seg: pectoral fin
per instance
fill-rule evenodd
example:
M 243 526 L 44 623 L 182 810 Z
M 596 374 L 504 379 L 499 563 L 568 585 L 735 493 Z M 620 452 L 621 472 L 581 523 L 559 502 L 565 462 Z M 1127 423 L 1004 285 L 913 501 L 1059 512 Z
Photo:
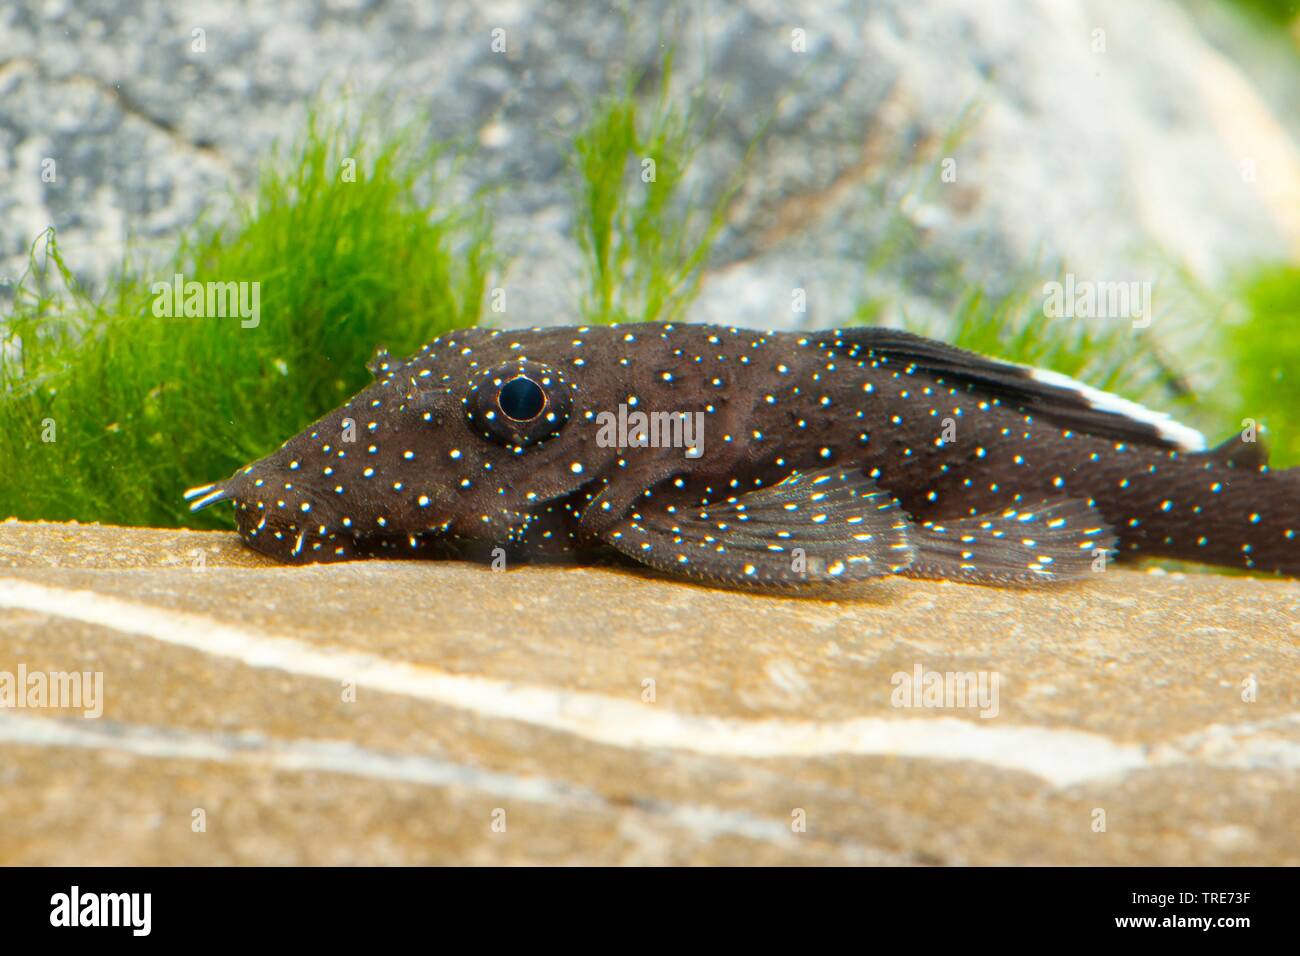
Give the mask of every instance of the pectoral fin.
M 728 586 L 788 587 L 860 580 L 899 573 L 913 558 L 908 539 L 909 522 L 896 501 L 858 471 L 831 470 L 793 474 L 780 483 L 707 506 L 677 507 L 659 500 L 641 505 L 600 535 L 610 546 L 633 559 L 664 572 Z

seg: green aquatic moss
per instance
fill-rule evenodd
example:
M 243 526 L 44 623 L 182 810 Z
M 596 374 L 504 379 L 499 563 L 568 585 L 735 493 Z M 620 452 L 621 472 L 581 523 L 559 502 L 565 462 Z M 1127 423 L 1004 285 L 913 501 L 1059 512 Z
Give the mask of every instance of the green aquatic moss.
M 652 108 L 645 110 L 636 92 L 637 78 L 628 79 L 620 91 L 602 98 L 571 145 L 577 184 L 574 193 L 577 240 L 582 252 L 586 279 L 581 305 L 584 321 L 595 324 L 634 321 L 679 321 L 697 293 L 700 275 L 725 220 L 726 208 L 741 180 L 738 170 L 727 188 L 711 202 L 701 202 L 687 191 L 686 178 L 706 129 L 697 105 L 678 103 L 671 94 L 672 58 L 668 55 L 658 73 Z
M 367 382 L 365 364 L 379 343 L 403 355 L 444 330 L 477 324 L 492 256 L 487 218 L 481 207 L 452 204 L 434 170 L 441 160 L 399 133 L 382 137 L 376 151 L 354 131 L 313 122 L 296 150 L 264 170 L 256 195 L 229 226 L 200 228 L 184 238 L 171 262 L 137 272 L 124 265 L 104 296 L 94 299 L 78 291 L 50 231 L 33 248 L 32 267 L 17 288 L 11 312 L 0 325 L 0 516 L 164 526 L 229 525 L 226 508 L 191 516 L 179 497 L 183 488 L 224 478 L 240 465 L 268 452 L 327 409 L 338 405 Z M 179 273 L 187 283 L 247 283 L 245 305 L 259 305 L 258 317 L 179 317 L 165 290 Z
M 1300 466 L 1300 266 L 1285 264 L 1259 269 L 1241 281 L 1238 299 L 1245 317 L 1230 327 L 1225 336 L 1227 348 L 1235 373 L 1236 419 L 1229 427 L 1243 428 L 1254 422 L 1266 428 L 1265 440 L 1271 448 L 1271 462 L 1276 467 Z
M 1300 3 L 1295 0 L 1225 0 L 1226 4 L 1256 18 L 1263 23 L 1275 27 L 1285 29 L 1295 22 L 1300 16 Z

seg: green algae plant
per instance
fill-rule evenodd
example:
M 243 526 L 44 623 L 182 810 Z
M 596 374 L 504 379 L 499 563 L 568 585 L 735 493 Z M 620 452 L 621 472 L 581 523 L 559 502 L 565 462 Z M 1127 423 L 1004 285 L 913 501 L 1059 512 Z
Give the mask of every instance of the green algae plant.
M 1237 297 L 1245 317 L 1228 331 L 1226 338 L 1235 380 L 1230 389 L 1236 400 L 1236 420 L 1227 424 L 1240 429 L 1248 419 L 1268 428 L 1267 440 L 1272 447 L 1274 468 L 1300 465 L 1300 357 L 1300 266 L 1285 264 L 1256 269 L 1240 281 Z
M 178 494 L 185 486 L 232 471 L 356 391 L 367 379 L 365 364 L 380 344 L 402 354 L 447 329 L 477 324 L 493 255 L 487 218 L 481 207 L 453 205 L 431 170 L 439 164 L 402 134 L 391 134 L 373 148 L 342 127 L 312 123 L 292 157 L 265 170 L 255 196 L 228 227 L 201 227 L 182 239 L 172 262 L 143 273 L 124 265 L 104 295 L 93 298 L 78 290 L 51 231 L 38 239 L 9 315 L 0 320 L 0 514 L 32 519 L 96 521 L 137 525 L 229 526 L 229 516 L 190 515 Z M 186 316 L 170 289 L 228 287 L 252 291 L 259 315 Z
M 709 203 L 687 195 L 684 180 L 703 138 L 699 103 L 679 104 L 671 96 L 672 58 L 667 56 L 659 72 L 655 99 L 649 111 L 642 108 L 635 93 L 636 79 L 629 79 L 619 91 L 598 102 L 572 146 L 575 172 L 576 237 L 583 254 L 586 282 L 582 303 L 583 319 L 590 323 L 681 320 L 698 290 L 699 282 L 725 218 L 730 201 L 741 184 L 743 167 L 732 175 L 726 189 Z M 751 157 L 757 136 L 745 160 Z

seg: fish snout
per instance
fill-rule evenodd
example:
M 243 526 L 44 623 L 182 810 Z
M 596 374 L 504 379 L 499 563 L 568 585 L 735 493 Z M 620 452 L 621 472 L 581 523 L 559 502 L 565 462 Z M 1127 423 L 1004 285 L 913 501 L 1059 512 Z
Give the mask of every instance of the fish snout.
M 345 559 L 352 554 L 355 530 L 352 519 L 344 515 L 331 490 L 330 478 L 308 473 L 287 448 L 242 470 L 236 477 L 233 498 L 238 531 L 245 543 L 263 553 L 285 562 L 315 562 Z
M 284 454 L 282 450 L 240 469 L 226 481 L 191 489 L 184 493 L 193 512 L 224 501 L 233 503 L 238 534 L 247 545 L 278 560 L 288 562 L 314 562 L 343 559 L 349 556 L 353 539 L 349 528 L 341 526 L 351 520 L 334 513 L 338 510 L 329 499 L 328 489 L 309 479 L 295 461 Z

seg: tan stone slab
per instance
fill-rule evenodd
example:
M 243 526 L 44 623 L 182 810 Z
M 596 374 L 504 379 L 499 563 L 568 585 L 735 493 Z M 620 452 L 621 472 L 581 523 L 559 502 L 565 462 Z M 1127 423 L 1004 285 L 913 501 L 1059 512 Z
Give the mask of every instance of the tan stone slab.
M 204 562 L 214 566 L 262 567 L 268 565 L 265 558 L 245 547 L 234 533 L 116 527 L 97 524 L 25 522 L 10 518 L 0 521 L 0 568 L 36 567 L 40 568 L 61 567 L 118 569 L 164 567 L 192 567 L 202 552 Z
M 270 567 L 219 534 L 0 523 L 0 671 L 98 670 L 104 674 L 104 716 L 92 721 L 66 710 L 0 711 L 0 862 L 131 862 L 1298 863 L 1300 584 L 1239 578 L 1110 571 L 1084 586 L 1032 593 L 898 580 L 837 602 L 724 593 L 615 569 L 523 568 L 501 573 L 459 563 L 376 562 L 309 568 Z M 998 715 L 982 719 L 974 709 L 892 707 L 893 674 L 926 671 L 985 671 L 999 678 Z M 224 841 L 189 832 L 195 806 L 221 807 Z M 529 822 L 528 836 L 504 841 L 489 828 L 493 807 Z M 1246 680 L 1258 684 L 1254 702 L 1241 699 Z M 345 848 L 312 842 L 326 831 Z

